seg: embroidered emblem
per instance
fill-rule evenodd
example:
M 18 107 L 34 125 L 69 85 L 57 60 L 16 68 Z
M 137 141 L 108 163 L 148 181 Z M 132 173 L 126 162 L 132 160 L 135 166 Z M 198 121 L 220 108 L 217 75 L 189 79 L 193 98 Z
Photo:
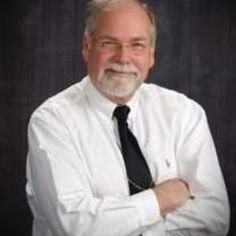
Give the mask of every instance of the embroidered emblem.
M 166 158 L 165 163 L 168 169 L 169 168 L 171 167 L 171 165 L 168 159 L 167 160 Z

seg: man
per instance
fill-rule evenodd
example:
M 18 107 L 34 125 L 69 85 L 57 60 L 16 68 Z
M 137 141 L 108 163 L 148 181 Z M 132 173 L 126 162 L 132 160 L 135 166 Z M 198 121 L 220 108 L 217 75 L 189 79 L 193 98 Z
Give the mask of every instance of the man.
M 228 230 L 229 210 L 226 190 L 203 109 L 193 101 L 182 95 L 155 85 L 143 83 L 146 79 L 149 69 L 154 65 L 154 51 L 156 29 L 154 17 L 146 5 L 134 0 L 92 0 L 89 5 L 83 43 L 83 56 L 87 64 L 88 76 L 78 83 L 48 100 L 35 111 L 30 120 L 28 133 L 29 149 L 27 168 L 27 196 L 34 217 L 33 236 L 83 236 L 122 236 L 193 235 L 226 235 Z M 138 159 L 131 159 L 131 163 L 127 163 L 127 152 L 139 154 Z M 120 118 L 116 111 L 118 107 L 124 109 L 128 118 Z M 126 147 L 128 129 L 136 145 L 129 143 Z M 146 184 L 142 185 L 142 180 L 138 179 L 146 178 Z M 144 169 L 138 172 L 136 166 Z

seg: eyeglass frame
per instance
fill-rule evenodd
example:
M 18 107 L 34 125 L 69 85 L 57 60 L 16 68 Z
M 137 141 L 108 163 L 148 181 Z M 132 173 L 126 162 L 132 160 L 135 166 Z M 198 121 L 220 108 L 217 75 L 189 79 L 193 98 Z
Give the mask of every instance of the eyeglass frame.
M 118 52 L 124 48 L 128 49 L 131 54 L 137 55 L 141 55 L 146 52 L 150 49 L 153 49 L 153 47 L 150 39 L 150 43 L 149 40 L 142 38 L 135 38 L 130 41 L 132 42 L 127 43 L 123 43 L 118 40 L 115 38 L 109 36 L 107 37 L 92 37 L 92 42 L 101 52 L 108 53 L 108 52 L 113 53 Z

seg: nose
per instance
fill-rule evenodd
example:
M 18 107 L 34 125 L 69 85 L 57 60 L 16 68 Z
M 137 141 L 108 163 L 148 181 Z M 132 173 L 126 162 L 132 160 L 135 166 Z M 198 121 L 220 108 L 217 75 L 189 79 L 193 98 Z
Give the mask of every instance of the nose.
M 130 63 L 131 55 L 129 48 L 127 45 L 122 45 L 115 53 L 114 58 L 117 63 L 125 64 L 129 64 Z

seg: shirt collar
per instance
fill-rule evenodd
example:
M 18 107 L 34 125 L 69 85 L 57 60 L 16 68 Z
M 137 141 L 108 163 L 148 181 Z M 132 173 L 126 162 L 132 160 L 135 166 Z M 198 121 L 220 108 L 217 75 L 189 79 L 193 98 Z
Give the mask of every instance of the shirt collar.
M 113 118 L 113 112 L 117 105 L 108 99 L 104 96 L 95 88 L 90 79 L 88 75 L 85 79 L 86 81 L 86 85 L 85 90 L 86 96 L 93 110 L 103 118 L 109 122 L 111 122 Z M 130 107 L 131 110 L 129 115 L 128 120 L 133 121 L 135 117 L 138 104 L 138 99 L 139 89 L 132 98 L 126 105 Z

